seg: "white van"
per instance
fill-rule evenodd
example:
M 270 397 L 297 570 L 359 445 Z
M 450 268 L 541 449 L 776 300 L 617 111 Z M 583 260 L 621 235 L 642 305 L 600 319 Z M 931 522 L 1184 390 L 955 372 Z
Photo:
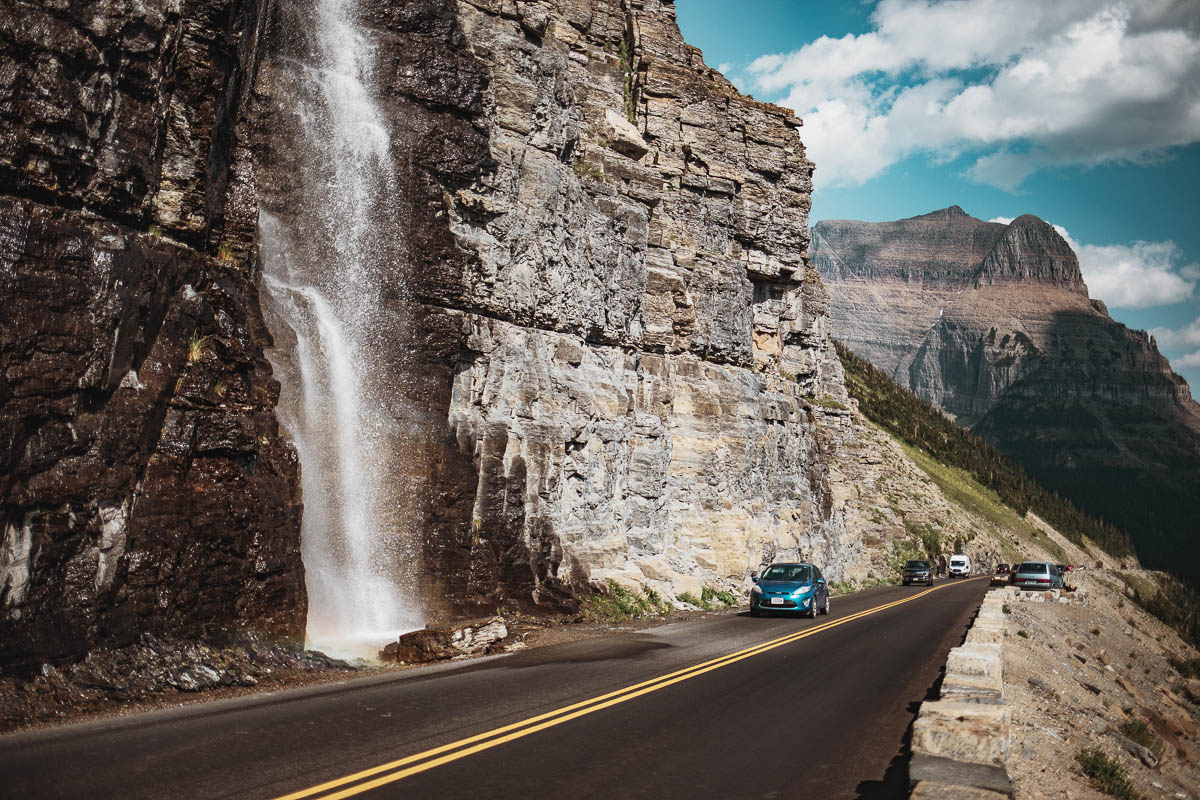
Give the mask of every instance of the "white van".
M 951 557 L 949 564 L 949 577 L 970 577 L 972 570 L 971 560 L 969 556 L 960 554 L 956 554 Z

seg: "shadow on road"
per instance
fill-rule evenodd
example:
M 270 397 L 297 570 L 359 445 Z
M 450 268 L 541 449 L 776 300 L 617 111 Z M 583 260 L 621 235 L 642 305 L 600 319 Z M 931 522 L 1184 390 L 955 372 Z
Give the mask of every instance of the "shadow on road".
M 910 787 L 908 769 L 911 756 L 911 745 L 913 722 L 909 723 L 901 740 L 899 751 L 891 760 L 882 780 L 860 782 L 856 788 L 858 800 L 902 800 L 910 795 Z M 945 671 L 944 665 L 939 671 L 938 677 L 928 690 L 922 700 L 911 702 L 906 709 L 913 715 L 914 722 L 922 701 L 938 700 Z

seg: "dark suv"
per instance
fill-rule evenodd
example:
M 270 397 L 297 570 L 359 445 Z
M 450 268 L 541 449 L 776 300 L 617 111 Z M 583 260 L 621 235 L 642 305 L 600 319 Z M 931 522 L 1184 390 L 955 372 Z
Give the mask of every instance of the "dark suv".
M 923 583 L 930 586 L 933 586 L 933 571 L 930 562 L 925 560 L 907 560 L 903 569 L 902 579 L 903 585 L 908 585 L 911 583 Z

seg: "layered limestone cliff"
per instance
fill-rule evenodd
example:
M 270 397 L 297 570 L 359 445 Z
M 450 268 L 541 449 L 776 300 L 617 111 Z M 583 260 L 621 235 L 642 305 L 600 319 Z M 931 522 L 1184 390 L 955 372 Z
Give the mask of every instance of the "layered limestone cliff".
M 146 630 L 193 637 L 244 626 L 299 637 L 304 619 L 303 575 L 298 553 L 299 504 L 295 453 L 279 439 L 273 408 L 278 389 L 262 353 L 267 340 L 251 268 L 256 217 L 243 119 L 257 42 L 260 4 L 230 0 L 89 3 L 14 0 L 0 12 L 0 265 L 0 662 L 28 662 L 80 655 L 96 642 L 126 643 Z
M 386 299 L 398 316 L 415 321 L 394 333 L 393 351 L 406 354 L 393 384 L 421 423 L 413 441 L 409 481 L 422 488 L 423 578 L 448 605 L 430 612 L 493 610 L 498 602 L 571 605 L 578 590 L 607 579 L 652 585 L 671 594 L 743 577 L 773 557 L 813 557 L 837 567 L 847 546 L 828 485 L 829 453 L 848 432 L 841 372 L 828 335 L 828 295 L 805 259 L 811 171 L 791 112 L 740 96 L 679 34 L 669 1 L 362 3 L 359 12 L 378 51 L 375 68 L 397 168 L 402 260 L 393 276 L 405 288 Z M 290 65 L 282 58 L 265 64 L 257 89 L 267 100 L 286 92 Z M 278 145 L 266 152 L 263 175 L 287 163 Z
M 834 334 L 901 384 L 975 430 L 1025 466 L 1038 481 L 1069 496 L 1086 509 L 1128 529 L 1147 563 L 1165 565 L 1180 544 L 1190 553 L 1200 546 L 1193 504 L 1200 491 L 1200 409 L 1149 336 L 1113 321 L 1100 301 L 1090 300 L 1074 253 L 1050 225 L 1028 214 L 1006 225 L 981 221 L 954 207 L 915 218 L 885 223 L 825 220 L 814 227 L 812 257 L 831 289 Z

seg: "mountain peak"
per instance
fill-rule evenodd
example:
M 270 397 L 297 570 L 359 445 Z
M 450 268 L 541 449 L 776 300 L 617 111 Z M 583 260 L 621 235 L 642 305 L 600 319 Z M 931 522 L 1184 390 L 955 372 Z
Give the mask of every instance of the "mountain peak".
M 914 220 L 937 221 L 945 221 L 965 219 L 974 219 L 958 205 L 952 205 L 946 208 L 911 217 L 900 221 Z
M 1063 237 L 1048 223 L 1033 214 L 1024 214 L 1014 220 L 1005 228 L 1004 233 L 980 266 L 977 276 L 979 285 L 1008 281 L 1049 283 L 1078 292 L 1087 293 L 1076 255 Z

